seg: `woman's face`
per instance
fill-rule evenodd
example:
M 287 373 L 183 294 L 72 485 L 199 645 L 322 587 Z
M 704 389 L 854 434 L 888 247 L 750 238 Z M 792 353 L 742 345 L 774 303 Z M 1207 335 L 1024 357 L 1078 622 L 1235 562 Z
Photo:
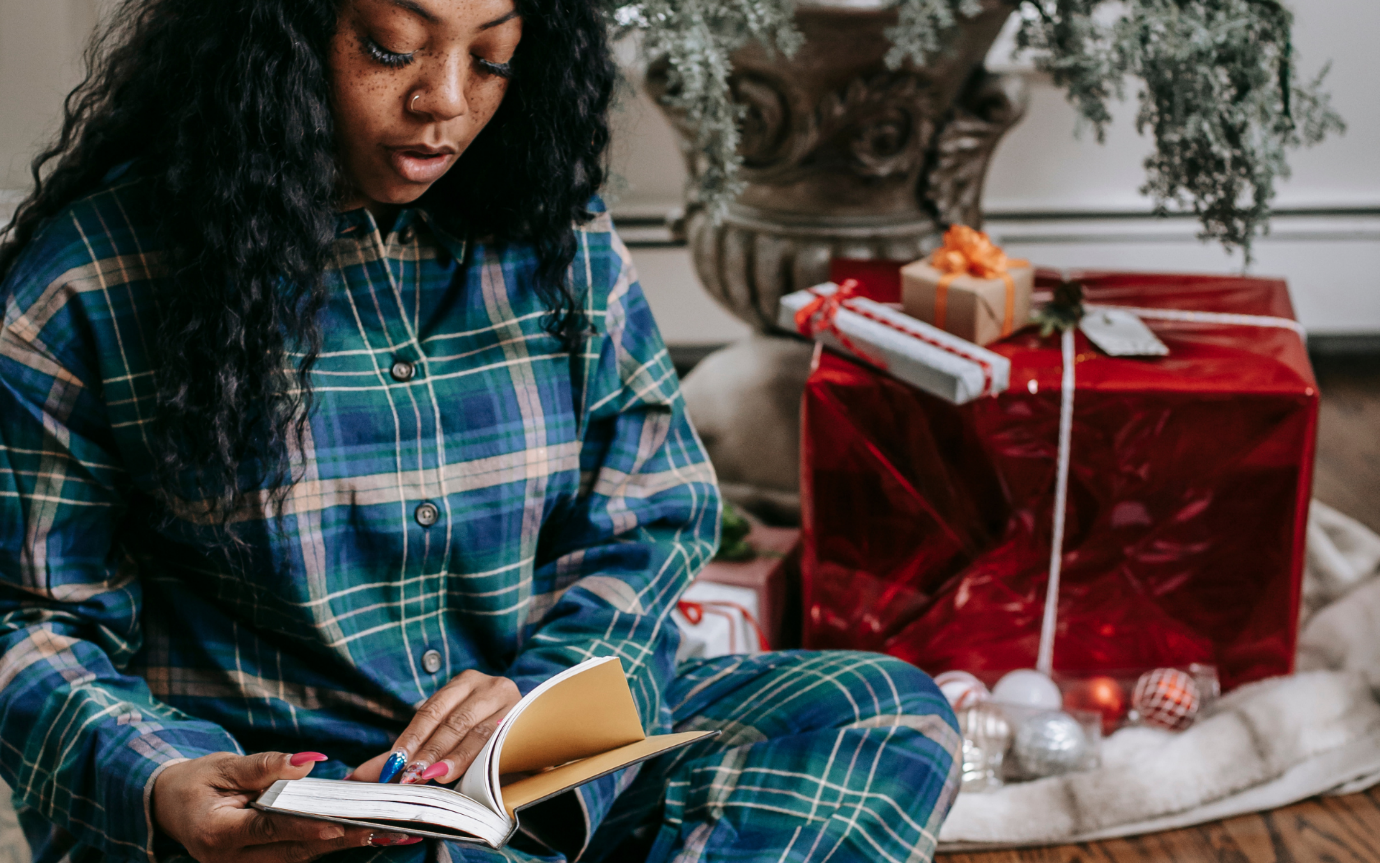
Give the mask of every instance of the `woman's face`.
M 338 153 L 349 184 L 344 208 L 404 205 L 414 201 L 451 168 L 462 153 L 495 114 L 509 86 L 509 65 L 521 37 L 522 25 L 513 0 L 346 0 L 329 53 Z

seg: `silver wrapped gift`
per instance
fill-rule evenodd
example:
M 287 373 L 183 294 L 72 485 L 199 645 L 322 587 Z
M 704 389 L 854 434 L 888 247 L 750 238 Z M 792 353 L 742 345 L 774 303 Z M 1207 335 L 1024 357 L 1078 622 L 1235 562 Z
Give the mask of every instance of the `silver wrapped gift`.
M 1009 359 L 909 316 L 885 304 L 858 296 L 835 297 L 840 287 L 831 282 L 786 295 L 781 299 L 778 326 L 815 338 L 829 348 L 879 368 L 910 385 L 957 405 L 1007 390 L 1010 367 Z M 796 315 L 814 305 L 812 313 L 798 325 Z

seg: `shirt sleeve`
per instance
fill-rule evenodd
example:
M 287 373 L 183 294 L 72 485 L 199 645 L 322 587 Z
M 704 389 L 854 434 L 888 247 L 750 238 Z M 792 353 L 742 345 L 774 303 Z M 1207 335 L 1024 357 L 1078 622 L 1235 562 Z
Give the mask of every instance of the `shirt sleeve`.
M 546 519 L 536 580 L 557 586 L 556 597 L 508 671 L 524 693 L 554 674 L 590 657 L 615 656 L 620 659 L 647 731 L 669 729 L 671 715 L 663 697 L 674 674 L 679 635 L 671 614 L 680 595 L 717 549 L 721 502 L 712 467 L 686 413 L 676 374 L 622 243 L 612 234 L 614 268 L 600 337 L 589 352 L 581 462 L 581 494 Z M 588 838 L 616 795 L 615 782 L 610 778 L 580 788 Z
M 125 506 L 126 475 L 120 466 L 102 399 L 89 382 L 99 380 L 94 357 L 83 354 L 88 323 L 63 285 L 54 285 L 26 302 L 22 290 L 5 300 L 5 322 L 0 334 L 0 742 L 0 774 L 22 804 L 42 815 L 79 843 L 100 849 L 107 860 L 152 860 L 155 855 L 149 796 L 158 771 L 171 762 L 219 751 L 240 751 L 234 739 L 216 725 L 196 720 L 154 699 L 144 680 L 121 672 L 140 647 L 141 587 L 137 569 L 115 541 Z

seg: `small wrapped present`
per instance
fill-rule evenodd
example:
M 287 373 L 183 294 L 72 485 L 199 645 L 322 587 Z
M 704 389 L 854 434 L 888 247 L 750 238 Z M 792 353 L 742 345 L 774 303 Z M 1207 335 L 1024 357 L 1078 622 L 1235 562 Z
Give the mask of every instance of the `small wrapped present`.
M 752 588 L 732 586 L 697 580 L 687 589 L 678 602 L 672 616 L 681 632 L 681 642 L 677 654 L 677 663 L 694 658 L 707 658 L 735 654 L 757 654 L 770 650 L 770 645 L 758 620 L 760 610 L 757 593 Z
M 829 347 L 889 373 L 903 381 L 957 405 L 1006 390 L 1010 365 L 1008 359 L 859 294 L 860 283 L 850 278 L 839 285 L 827 283 L 787 295 L 781 299 L 779 325 L 816 339 Z
M 709 583 L 749 590 L 755 595 L 754 614 L 770 649 L 779 650 L 797 646 L 799 597 L 798 590 L 800 530 L 796 528 L 772 527 L 754 521 L 746 538 L 754 553 L 749 560 L 712 560 L 699 575 L 695 584 Z
M 1034 272 L 1028 261 L 1008 258 L 984 233 L 962 225 L 955 225 L 946 232 L 943 245 L 927 258 L 907 265 L 901 269 L 903 309 L 908 315 L 979 345 L 985 345 L 1009 335 L 1026 324 L 1029 316 Z
M 1138 316 L 1169 349 L 1165 357 L 1109 357 L 1078 330 L 1043 337 L 1030 328 L 991 347 L 1010 360 L 1010 388 L 996 397 L 954 406 L 826 351 L 807 381 L 802 407 L 803 647 L 879 650 L 910 661 L 933 674 L 956 668 L 993 678 L 1013 669 L 1039 667 L 1068 674 L 1215 664 L 1224 689 L 1291 671 L 1295 651 L 1318 406 L 1317 388 L 1284 282 L 1275 280 L 1162 274 L 1076 273 L 1088 314 L 1113 308 Z M 1042 288 L 1058 288 L 1060 279 L 1042 273 Z

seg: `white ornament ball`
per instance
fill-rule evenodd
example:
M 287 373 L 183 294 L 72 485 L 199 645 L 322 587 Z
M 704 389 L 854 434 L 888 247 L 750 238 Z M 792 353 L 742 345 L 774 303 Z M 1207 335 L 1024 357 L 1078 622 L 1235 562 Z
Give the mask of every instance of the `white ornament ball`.
M 992 690 L 992 697 L 1000 702 L 1049 710 L 1059 710 L 1063 705 L 1063 697 L 1059 688 L 1049 676 L 1032 669 L 1019 669 L 1006 674 Z
M 1090 743 L 1081 725 L 1072 717 L 1060 711 L 1047 711 L 1033 715 L 1021 723 L 1016 733 L 1013 750 L 1020 765 L 1027 772 L 1037 777 L 1053 776 L 1079 768 L 1084 764 L 1090 752 Z
M 963 710 L 989 698 L 991 693 L 983 682 L 971 673 L 955 670 L 941 673 L 933 679 L 956 712 Z

